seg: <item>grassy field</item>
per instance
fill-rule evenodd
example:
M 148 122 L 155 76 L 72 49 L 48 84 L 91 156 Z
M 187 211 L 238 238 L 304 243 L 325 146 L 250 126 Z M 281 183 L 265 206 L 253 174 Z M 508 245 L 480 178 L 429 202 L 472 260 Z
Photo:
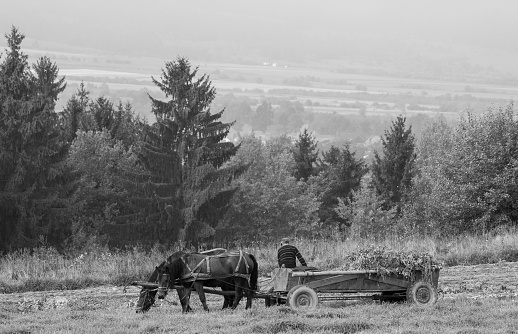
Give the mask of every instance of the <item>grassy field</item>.
M 156 266 L 176 249 L 162 250 L 159 246 L 147 251 L 137 247 L 120 251 L 114 251 L 100 247 L 76 254 L 61 254 L 51 247 L 41 247 L 34 250 L 21 250 L 0 257 L 0 293 L 5 292 L 64 289 L 74 289 L 105 284 L 123 285 L 132 280 L 146 279 Z M 324 240 L 296 240 L 295 244 L 304 256 L 309 265 L 324 270 L 343 269 L 347 255 L 356 250 L 370 245 L 383 246 L 396 250 L 420 252 L 428 252 L 446 266 L 479 264 L 484 263 L 496 263 L 502 261 L 518 261 L 518 232 L 507 232 L 494 236 L 467 236 L 448 239 L 405 239 L 389 238 L 383 242 L 370 240 L 348 240 L 344 241 Z M 254 254 L 258 261 L 260 274 L 264 276 L 270 273 L 277 265 L 276 261 L 277 243 L 250 245 L 243 244 L 240 248 Z
M 446 240 L 424 239 L 406 240 L 390 239 L 376 243 L 397 250 L 429 252 L 445 265 L 440 283 L 446 292 L 445 297 L 432 307 L 425 309 L 406 303 L 381 303 L 368 300 L 322 302 L 314 312 L 295 312 L 285 306 L 265 307 L 262 300 L 254 299 L 252 310 L 245 310 L 243 301 L 235 311 L 220 310 L 222 300 L 220 296 L 208 295 L 210 313 L 204 312 L 195 293 L 190 300 L 196 312 L 182 315 L 180 306 L 175 305 L 176 296 L 171 293 L 165 301 L 159 302 L 147 314 L 134 314 L 139 288 L 130 286 L 123 290 L 123 285 L 134 279 L 144 279 L 172 250 L 160 250 L 158 246 L 148 252 L 137 247 L 123 251 L 111 251 L 101 247 L 70 256 L 65 256 L 48 247 L 11 253 L 0 257 L 0 305 L 0 333 L 152 333 L 518 333 L 518 304 L 516 278 L 518 267 L 512 261 L 518 260 L 518 233 L 508 232 L 495 236 L 469 236 Z M 371 239 L 341 242 L 326 240 L 296 240 L 296 244 L 311 265 L 324 270 L 343 268 L 346 256 L 359 248 L 375 243 Z M 243 247 L 257 256 L 262 277 L 276 266 L 276 243 Z
M 212 301 L 210 313 L 206 313 L 196 304 L 194 313 L 182 314 L 179 306 L 165 304 L 152 308 L 147 314 L 136 314 L 131 306 L 118 299 L 106 297 L 97 299 L 89 298 L 77 299 L 64 306 L 57 305 L 46 307 L 44 301 L 32 307 L 27 302 L 14 305 L 0 304 L 0 333 L 197 333 L 385 333 L 507 333 L 518 333 L 518 299 L 486 299 L 478 300 L 463 298 L 453 298 L 441 300 L 431 308 L 423 309 L 413 305 L 365 302 L 338 302 L 323 304 L 315 311 L 306 313 L 293 311 L 284 305 L 267 308 L 257 301 L 251 310 L 246 310 L 241 306 L 234 311 L 214 309 L 221 303 L 220 299 Z

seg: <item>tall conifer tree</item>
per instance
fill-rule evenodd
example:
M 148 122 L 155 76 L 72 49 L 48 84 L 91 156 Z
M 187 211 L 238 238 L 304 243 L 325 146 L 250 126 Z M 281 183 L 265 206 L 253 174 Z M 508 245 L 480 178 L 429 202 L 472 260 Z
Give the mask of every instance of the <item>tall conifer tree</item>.
M 299 138 L 295 145 L 292 153 L 294 157 L 295 163 L 295 167 L 294 176 L 297 180 L 301 180 L 306 181 L 310 176 L 314 175 L 314 170 L 315 166 L 318 156 L 317 143 L 314 137 L 310 134 L 306 128 L 305 128 L 303 132 L 299 134 Z
M 64 159 L 64 151 L 58 126 L 58 117 L 54 110 L 57 95 L 65 89 L 64 79 L 57 80 L 58 72 L 57 66 L 44 56 L 33 67 L 34 73 L 30 70 L 26 55 L 20 50 L 24 36 L 13 26 L 10 34 L 6 35 L 8 46 L 5 58 L 0 64 L 0 247 L 16 247 L 29 245 L 36 237 L 49 235 L 49 227 L 44 220 L 53 199 L 50 186 L 61 173 L 59 162 Z
M 153 206 L 149 212 L 151 217 L 158 218 L 162 226 L 162 231 L 167 231 L 167 235 L 161 236 L 170 240 L 191 241 L 213 235 L 217 220 L 221 215 L 221 209 L 227 206 L 232 191 L 229 187 L 231 180 L 244 168 L 240 166 L 224 167 L 224 165 L 238 150 L 231 142 L 224 141 L 233 123 L 223 123 L 219 121 L 224 110 L 211 114 L 210 105 L 216 93 L 207 75 L 197 76 L 198 68 L 193 69 L 187 59 L 179 57 L 176 61 L 166 63 L 159 80 L 153 78 L 153 82 L 162 90 L 166 97 L 166 101 L 150 97 L 152 102 L 152 110 L 158 122 L 148 127 L 145 134 L 146 140 L 143 150 L 145 164 L 152 176 L 147 185 L 148 196 L 153 195 Z
M 415 161 L 416 157 L 415 148 L 415 140 L 410 127 L 406 129 L 405 124 L 406 118 L 399 116 L 392 123 L 390 131 L 385 131 L 385 138 L 382 138 L 383 154 L 382 158 L 376 151 L 372 167 L 372 182 L 375 188 L 386 204 L 386 209 L 397 207 L 399 212 L 401 202 L 411 187 L 412 178 L 415 172 Z
M 339 203 L 339 198 L 351 200 L 352 196 L 352 192 L 358 190 L 361 184 L 361 180 L 367 171 L 363 158 L 357 159 L 355 156 L 355 152 L 351 152 L 349 143 L 340 149 L 332 145 L 328 152 L 323 152 L 322 159 L 320 159 L 318 168 L 325 180 L 325 189 L 321 195 L 322 204 L 319 210 L 319 215 L 322 222 L 327 226 L 338 223 L 341 224 L 351 224 L 337 214 L 335 210 Z

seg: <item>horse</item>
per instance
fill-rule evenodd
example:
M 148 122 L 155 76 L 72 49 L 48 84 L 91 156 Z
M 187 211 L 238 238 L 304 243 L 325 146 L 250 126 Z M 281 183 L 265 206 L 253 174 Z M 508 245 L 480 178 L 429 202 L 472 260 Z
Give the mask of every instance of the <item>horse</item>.
M 155 301 L 157 290 L 156 288 L 144 287 L 140 290 L 136 313 L 147 312 L 151 308 Z M 160 272 L 165 265 L 174 261 L 187 253 L 184 251 L 177 251 L 170 255 L 167 259 L 157 266 L 148 279 L 148 282 L 158 282 Z M 176 288 L 181 303 L 189 299 L 190 295 L 190 291 L 182 288 Z M 216 248 L 198 253 L 208 256 L 212 256 L 226 252 L 227 250 L 223 248 Z M 232 296 L 225 296 L 223 308 L 228 308 L 233 301 Z M 191 307 L 187 304 L 186 308 L 190 311 Z
M 221 287 L 224 291 L 229 289 L 229 287 L 233 287 L 235 294 L 232 306 L 232 310 L 237 307 L 243 295 L 243 290 L 247 298 L 246 309 L 251 308 L 252 302 L 253 292 L 257 290 L 258 272 L 258 265 L 254 255 L 239 251 L 233 251 L 211 256 L 204 256 L 196 253 L 186 254 L 175 260 L 163 266 L 159 278 L 158 299 L 165 298 L 168 288 L 173 287 L 175 282 L 179 281 L 181 285 L 187 289 L 188 296 L 193 287 L 196 289 L 204 309 L 208 311 L 209 309 L 206 303 L 205 293 L 203 289 L 204 286 L 215 287 Z M 182 312 L 188 312 L 188 303 L 182 303 Z

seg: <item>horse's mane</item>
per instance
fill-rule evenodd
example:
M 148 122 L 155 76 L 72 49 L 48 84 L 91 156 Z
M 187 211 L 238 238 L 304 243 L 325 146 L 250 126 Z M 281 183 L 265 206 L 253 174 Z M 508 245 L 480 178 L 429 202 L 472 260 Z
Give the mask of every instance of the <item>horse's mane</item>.
M 184 265 L 182 257 L 179 257 L 166 265 L 166 267 L 170 276 L 170 282 L 173 282 L 177 279 L 181 277 Z
M 158 266 L 157 266 L 148 279 L 148 282 L 155 282 L 158 280 L 159 274 L 159 273 L 166 263 L 166 261 L 164 261 Z

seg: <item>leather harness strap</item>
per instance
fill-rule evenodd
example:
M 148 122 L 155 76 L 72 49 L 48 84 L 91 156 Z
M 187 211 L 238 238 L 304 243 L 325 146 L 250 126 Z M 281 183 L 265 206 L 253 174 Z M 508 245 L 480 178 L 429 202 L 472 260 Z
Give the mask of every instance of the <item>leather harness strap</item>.
M 180 277 L 181 280 L 187 280 L 191 278 L 195 281 L 202 275 L 201 279 L 205 279 L 216 278 L 211 276 L 210 259 L 214 257 L 223 257 L 218 255 L 213 256 L 208 256 L 203 258 L 192 270 L 189 265 L 183 256 L 180 258 L 186 267 L 189 272 Z M 250 271 L 250 267 L 246 259 L 242 250 L 239 250 L 239 259 L 233 274 L 225 275 L 216 277 L 223 278 L 235 276 L 244 278 L 250 281 L 251 276 L 249 272 Z M 243 261 L 246 269 L 246 274 L 239 273 L 239 269 Z M 200 272 L 204 262 L 206 262 L 207 273 Z M 231 257 L 234 255 L 230 255 L 226 257 Z

